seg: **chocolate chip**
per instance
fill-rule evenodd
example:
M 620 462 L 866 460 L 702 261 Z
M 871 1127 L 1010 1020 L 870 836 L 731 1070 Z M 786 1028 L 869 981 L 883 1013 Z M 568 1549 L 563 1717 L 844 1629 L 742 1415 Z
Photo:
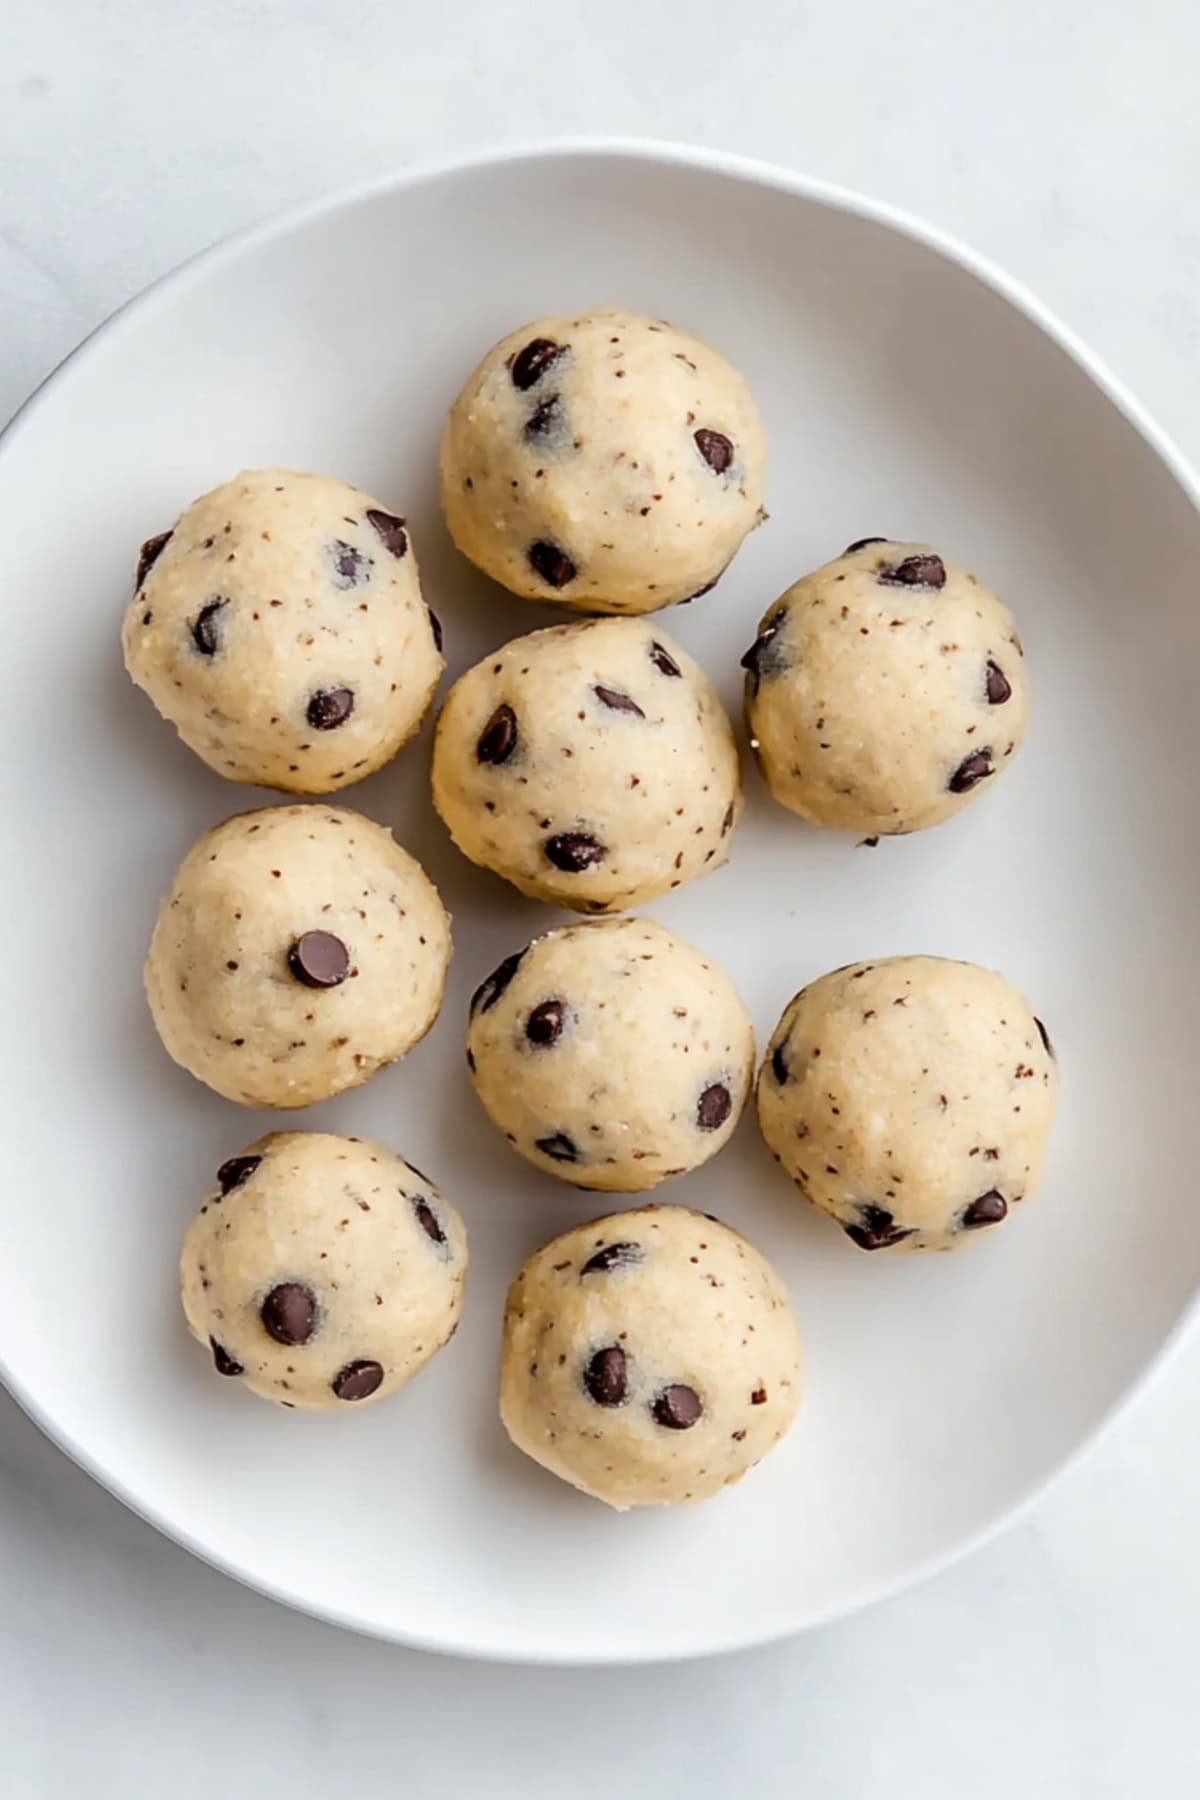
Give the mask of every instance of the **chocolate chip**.
M 597 683 L 594 688 L 594 692 L 603 705 L 609 709 L 631 714 L 640 718 L 646 718 L 643 710 L 632 697 L 622 692 Z
M 511 376 L 514 386 L 521 391 L 526 391 L 537 383 L 549 367 L 568 347 L 546 338 L 534 338 L 515 357 L 511 366 Z
M 526 1023 L 526 1036 L 530 1042 L 540 1046 L 548 1046 L 557 1041 L 563 1030 L 565 1013 L 564 1004 L 560 999 L 551 999 L 543 1002 L 533 1009 Z
M 715 1083 L 706 1087 L 699 1099 L 697 1110 L 697 1122 L 700 1129 L 707 1131 L 716 1130 L 727 1121 L 732 1110 L 732 1098 L 725 1083 Z
M 786 618 L 787 608 L 780 607 L 766 617 L 755 641 L 740 660 L 740 665 L 749 672 L 754 684 L 754 692 L 757 693 L 762 679 L 779 674 L 786 666 L 786 660 L 779 645 L 774 642 Z
M 171 530 L 147 539 L 141 546 L 137 561 L 135 577 L 135 591 L 140 589 L 150 571 L 173 535 Z
M 650 646 L 649 655 L 656 668 L 664 675 L 670 677 L 680 678 L 682 673 L 680 668 L 673 658 L 659 642 L 653 641 Z
M 291 944 L 287 956 L 288 967 L 292 975 L 305 986 L 316 989 L 326 989 L 338 986 L 347 978 L 350 967 L 349 951 L 340 938 L 325 931 L 315 930 L 304 933 Z
M 1046 1052 L 1053 1060 L 1057 1060 L 1056 1053 L 1051 1039 L 1043 1022 L 1035 1016 L 1034 1021 Z
M 336 1397 L 344 1401 L 356 1401 L 371 1396 L 380 1386 L 384 1377 L 383 1367 L 377 1362 L 369 1360 L 357 1360 L 346 1365 L 337 1375 L 331 1385 Z
M 962 1217 L 962 1225 L 964 1229 L 973 1229 L 997 1224 L 1007 1216 L 1008 1207 L 1005 1198 L 996 1190 L 990 1190 L 973 1201 L 965 1210 Z
M 412 1201 L 414 1213 L 420 1225 L 432 1241 L 438 1244 L 445 1244 L 447 1240 L 446 1235 L 428 1199 L 423 1196 L 417 1196 Z
M 787 1039 L 774 1046 L 771 1055 L 771 1067 L 776 1083 L 781 1086 L 786 1084 L 790 1077 L 790 1073 L 785 1057 L 785 1053 L 787 1046 Z
M 760 1385 L 753 1390 L 750 1396 L 750 1404 L 756 1406 L 766 1404 L 768 1396 L 765 1387 Z
M 309 724 L 314 730 L 323 731 L 334 729 L 344 724 L 354 710 L 355 696 L 349 688 L 319 689 L 311 695 L 307 705 L 306 716 Z
M 956 794 L 968 792 L 983 779 L 995 773 L 991 759 L 992 753 L 989 746 L 967 756 L 959 765 L 948 782 L 949 791 Z
M 243 1375 L 244 1367 L 228 1354 L 215 1338 L 210 1336 L 209 1342 L 216 1370 L 220 1375 L 230 1377 Z
M 575 1163 L 580 1160 L 579 1151 L 573 1140 L 565 1132 L 557 1132 L 535 1141 L 535 1148 L 551 1159 L 566 1163 Z
M 946 570 L 941 557 L 935 554 L 917 554 L 904 559 L 897 565 L 883 565 L 878 569 L 876 577 L 881 584 L 929 589 L 942 589 L 946 581 Z
M 426 602 L 430 626 L 436 648 L 440 654 L 444 647 L 444 640 L 443 629 L 439 617 Z
M 247 1181 L 260 1165 L 262 1160 L 261 1156 L 255 1155 L 234 1156 L 224 1162 L 216 1172 L 222 1195 L 226 1195 Z
M 380 509 L 371 508 L 367 510 L 366 517 L 380 538 L 385 548 L 397 559 L 403 558 L 408 548 L 408 543 L 405 522 L 402 518 Z
M 516 714 L 510 705 L 502 703 L 495 710 L 480 736 L 476 746 L 476 756 L 479 763 L 498 765 L 505 763 L 512 755 L 518 744 L 518 728 Z
M 585 1262 L 580 1271 L 581 1278 L 593 1273 L 608 1273 L 615 1269 L 641 1263 L 644 1259 L 643 1246 L 632 1242 L 619 1242 L 604 1246 Z
M 583 1370 L 583 1385 L 590 1398 L 598 1405 L 608 1407 L 620 1406 L 627 1398 L 627 1367 L 625 1353 L 620 1346 L 614 1344 L 596 1351 Z
M 721 831 L 721 836 L 727 835 L 732 828 L 735 820 L 736 812 L 735 802 L 731 801 L 728 806 L 722 820 Z
M 295 1346 L 308 1344 L 316 1330 L 317 1305 L 315 1296 L 307 1286 L 294 1282 L 285 1282 L 274 1287 L 263 1300 L 260 1310 L 261 1321 L 269 1335 L 280 1344 Z
M 579 873 L 601 862 L 607 853 L 606 848 L 593 835 L 580 832 L 570 832 L 554 835 L 545 841 L 544 850 L 548 860 L 562 872 Z
M 851 555 L 872 544 L 891 542 L 886 537 L 871 536 L 856 540 L 848 545 L 842 553 L 845 556 Z
M 524 425 L 523 434 L 527 441 L 547 438 L 555 432 L 560 425 L 560 396 L 555 392 L 540 401 Z
M 229 602 L 224 597 L 211 597 L 202 607 L 191 625 L 191 635 L 199 653 L 208 657 L 215 655 L 220 647 L 220 638 L 217 625 L 218 617 Z
M 732 442 L 725 434 L 705 428 L 700 428 L 694 432 L 694 440 L 701 455 L 709 466 L 715 473 L 722 474 L 728 470 L 734 459 L 734 447 Z
M 334 587 L 345 590 L 362 585 L 370 579 L 370 574 L 374 560 L 343 540 L 334 540 L 329 547 L 328 552 L 333 568 Z
M 655 1421 L 665 1429 L 682 1430 L 690 1428 L 700 1419 L 703 1410 L 699 1397 L 691 1387 L 684 1384 L 671 1384 L 664 1388 L 653 1402 L 651 1410 Z
M 523 949 L 504 959 L 479 985 L 472 996 L 470 1004 L 470 1015 L 474 1016 L 477 1011 L 486 1013 L 497 1003 L 515 976 L 527 952 Z
M 527 559 L 534 572 L 548 585 L 555 589 L 561 589 L 575 579 L 577 572 L 576 565 L 559 546 L 547 540 L 537 540 L 528 547 Z
M 1004 704 L 1010 699 L 1012 691 L 1010 683 L 1001 668 L 993 661 L 989 660 L 986 666 L 986 693 L 989 704 L 996 705 Z
M 891 1211 L 872 1203 L 861 1203 L 858 1208 L 861 1223 L 843 1226 L 844 1230 L 854 1243 L 864 1250 L 874 1250 L 897 1243 L 914 1234 L 912 1230 L 897 1228 Z

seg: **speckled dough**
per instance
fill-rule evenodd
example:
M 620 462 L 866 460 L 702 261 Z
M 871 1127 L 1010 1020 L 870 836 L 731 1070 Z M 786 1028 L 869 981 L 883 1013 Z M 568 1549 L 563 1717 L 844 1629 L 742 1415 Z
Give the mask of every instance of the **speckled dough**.
M 201 838 L 184 859 L 158 915 L 146 963 L 145 981 L 150 1007 L 164 1045 L 175 1061 L 227 1098 L 249 1105 L 286 1108 L 308 1105 L 358 1084 L 411 1049 L 431 1026 L 440 1008 L 450 951 L 449 919 L 421 866 L 384 829 L 358 814 L 318 804 L 282 806 L 234 817 Z
M 500 1411 L 513 1443 L 556 1476 L 616 1508 L 701 1502 L 737 1481 L 783 1437 L 795 1417 L 800 1397 L 800 1345 L 786 1289 L 765 1258 L 737 1232 L 705 1215 L 680 1207 L 650 1205 L 574 1227 L 528 1258 L 508 1291 L 502 1347 Z
M 1038 1183 L 1057 1096 L 1058 1074 L 1048 1034 L 1025 1000 L 999 974 L 973 965 L 927 957 L 898 957 L 834 971 L 802 990 L 786 1008 L 768 1047 L 757 1086 L 758 1115 L 766 1143 L 805 1197 L 834 1217 L 861 1249 L 948 1249 L 1001 1223 Z
M 732 1135 L 752 1085 L 754 1052 L 752 1025 L 731 980 L 705 956 L 649 919 L 631 918 L 582 923 L 550 932 L 500 964 L 472 997 L 467 1058 L 477 1093 L 490 1116 L 518 1151 L 541 1169 L 586 1188 L 620 1192 L 644 1192 L 709 1160 Z
M 723 861 L 741 804 L 737 750 L 728 718 L 703 670 L 664 633 L 639 620 L 596 620 L 549 628 L 515 640 L 474 666 L 454 685 L 439 715 L 433 753 L 433 800 L 460 851 L 533 897 L 581 911 L 623 910 L 680 885 Z
M 451 534 L 464 554 L 514 594 L 592 612 L 645 613 L 704 593 L 716 582 L 749 531 L 765 516 L 762 509 L 764 442 L 758 415 L 743 380 L 715 350 L 667 323 L 604 308 L 584 315 L 560 315 L 525 325 L 495 345 L 470 377 L 446 420 L 441 451 L 442 500 Z
M 373 1141 L 291 1131 L 264 1136 L 224 1163 L 185 1235 L 181 1259 L 182 1302 L 190 1331 L 210 1351 L 218 1375 L 241 1379 L 255 1394 L 291 1407 L 330 1411 L 383 1398 L 405 1385 L 453 1335 L 461 1312 L 467 1261 L 466 1233 L 459 1215 L 427 1178 L 394 1153 Z
M 144 544 L 122 635 L 129 674 L 189 746 L 222 777 L 294 792 L 319 794 L 346 787 L 381 767 L 413 736 L 429 706 L 443 665 L 439 627 L 422 600 L 416 561 L 405 522 L 353 487 L 332 478 L 281 470 L 247 471 L 188 506 L 171 531 Z
M 1021 645 L 1008 609 L 969 573 L 923 545 L 870 538 L 793 585 L 762 619 L 757 641 L 746 654 L 745 718 L 760 767 L 775 799 L 813 823 L 874 835 L 910 832 L 940 823 L 993 784 L 1022 741 L 1027 723 L 1027 683 Z

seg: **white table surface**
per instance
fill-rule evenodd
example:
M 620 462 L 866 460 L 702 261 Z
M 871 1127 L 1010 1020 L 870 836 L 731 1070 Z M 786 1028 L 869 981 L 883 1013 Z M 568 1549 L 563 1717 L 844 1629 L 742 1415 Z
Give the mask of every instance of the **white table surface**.
M 0 0 L 0 418 L 108 311 L 180 258 L 256 216 L 330 187 L 474 147 L 584 131 L 672 136 L 773 158 L 908 206 L 966 238 L 1024 279 L 1091 342 L 1200 461 L 1199 8 L 1180 0 L 609 0 L 521 6 L 494 0 Z M 970 1561 L 901 1598 L 824 1632 L 735 1658 L 638 1671 L 536 1671 L 447 1662 L 348 1637 L 244 1592 L 159 1538 L 73 1468 L 0 1395 L 0 1790 L 5 1800 L 278 1795 L 556 1797 L 782 1796 L 845 1800 L 1196 1800 L 1200 1777 L 1200 1331 L 1193 1330 L 1147 1394 L 1026 1521 Z

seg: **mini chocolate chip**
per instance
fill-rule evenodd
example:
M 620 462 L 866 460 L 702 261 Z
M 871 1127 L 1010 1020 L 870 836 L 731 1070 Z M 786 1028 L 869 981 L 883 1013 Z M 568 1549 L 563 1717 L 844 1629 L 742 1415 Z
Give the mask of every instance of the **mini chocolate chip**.
M 205 602 L 190 627 L 193 640 L 198 651 L 207 658 L 215 655 L 220 647 L 220 638 L 217 625 L 218 616 L 228 604 L 227 598 L 214 597 Z
M 728 470 L 734 459 L 734 447 L 732 442 L 725 434 L 705 428 L 700 428 L 693 433 L 694 440 L 703 459 L 715 473 L 722 474 Z
M 558 998 L 541 1002 L 530 1014 L 525 1027 L 526 1036 L 530 1042 L 540 1046 L 552 1045 L 561 1036 L 564 1024 L 564 1003 Z
M 877 572 L 876 579 L 885 585 L 939 589 L 944 587 L 946 580 L 946 570 L 941 557 L 935 554 L 918 554 L 906 558 L 896 565 L 882 565 Z
M 980 781 L 994 773 L 991 748 L 986 747 L 967 756 L 959 765 L 948 782 L 949 791 L 956 794 L 968 792 Z
M 549 367 L 568 347 L 546 338 L 535 338 L 525 345 L 512 361 L 511 376 L 514 386 L 521 391 L 526 391 L 538 382 Z
M 597 683 L 594 688 L 594 692 L 603 705 L 609 709 L 631 714 L 640 718 L 646 718 L 643 710 L 632 697 L 622 692 Z
M 335 587 L 345 590 L 362 585 L 370 579 L 370 574 L 374 560 L 340 538 L 330 543 L 328 553 L 333 566 L 333 579 Z
M 669 677 L 681 677 L 682 671 L 673 658 L 659 642 L 652 641 L 649 651 L 650 659 L 662 674 Z
M 723 1083 L 715 1083 L 706 1087 L 700 1097 L 697 1108 L 697 1122 L 700 1129 L 707 1131 L 716 1130 L 727 1121 L 732 1110 L 732 1099 L 728 1087 Z
M 750 1396 L 750 1403 L 755 1406 L 762 1405 L 766 1403 L 768 1397 L 765 1387 L 760 1385 L 753 1390 Z
M 842 554 L 846 556 L 853 554 L 870 545 L 892 541 L 884 537 L 874 536 L 862 538 L 851 543 L 846 547 Z
M 371 1396 L 380 1386 L 384 1377 L 383 1367 L 377 1362 L 369 1360 L 356 1360 L 346 1365 L 337 1375 L 331 1385 L 336 1397 L 344 1401 L 356 1401 Z
M 604 1246 L 585 1262 L 580 1271 L 581 1278 L 594 1273 L 610 1273 L 613 1269 L 641 1263 L 644 1259 L 642 1245 L 632 1242 L 619 1242 Z
M 962 1225 L 964 1229 L 974 1229 L 999 1223 L 1007 1216 L 1008 1207 L 1005 1198 L 996 1190 L 990 1190 L 973 1201 L 966 1209 L 962 1217 Z
M 441 653 L 444 647 L 444 635 L 440 619 L 430 606 L 426 603 L 430 626 L 436 649 Z
M 861 1203 L 858 1209 L 861 1223 L 843 1226 L 844 1231 L 858 1247 L 868 1251 L 895 1244 L 913 1234 L 912 1230 L 897 1228 L 891 1211 L 872 1203 Z
M 788 1041 L 784 1040 L 774 1046 L 771 1055 L 771 1067 L 776 1083 L 781 1086 L 786 1084 L 790 1077 L 785 1055 Z
M 404 519 L 380 509 L 372 508 L 367 510 L 366 517 L 380 538 L 385 548 L 397 559 L 402 558 L 407 553 L 408 542 Z
M 260 1309 L 260 1316 L 267 1333 L 280 1344 L 295 1346 L 307 1344 L 315 1334 L 317 1313 L 316 1297 L 308 1287 L 295 1281 L 276 1285 L 266 1296 Z
M 477 987 L 470 1001 L 470 1015 L 474 1016 L 477 1011 L 486 1013 L 497 1003 L 513 979 L 527 952 L 523 949 L 504 959 Z
M 528 547 L 527 559 L 534 572 L 548 585 L 555 589 L 561 589 L 574 580 L 577 574 L 576 565 L 559 546 L 547 540 L 537 540 Z
M 243 1375 L 245 1367 L 239 1363 L 219 1344 L 215 1338 L 210 1336 L 209 1342 L 213 1357 L 215 1368 L 220 1375 L 230 1377 Z
M 535 1148 L 553 1160 L 568 1163 L 577 1163 L 580 1159 L 578 1148 L 572 1139 L 565 1133 L 560 1131 L 539 1139 L 535 1141 Z
M 662 1427 L 674 1430 L 688 1429 L 700 1419 L 703 1409 L 698 1395 L 690 1386 L 683 1384 L 671 1384 L 664 1388 L 655 1399 L 651 1408 L 654 1419 Z
M 261 1156 L 256 1155 L 234 1156 L 225 1161 L 217 1171 L 217 1179 L 224 1196 L 247 1181 L 260 1165 L 262 1160 Z
M 560 423 L 560 397 L 556 392 L 540 401 L 524 425 L 523 434 L 527 441 L 548 437 L 557 429 Z
M 584 1368 L 582 1379 L 585 1390 L 593 1401 L 599 1406 L 612 1407 L 621 1405 L 627 1397 L 627 1368 L 625 1351 L 616 1344 L 597 1350 Z
M 1040 1019 L 1035 1016 L 1034 1021 L 1046 1052 L 1053 1060 L 1057 1060 L 1055 1049 L 1046 1027 Z
M 344 724 L 354 710 L 355 696 L 348 688 L 318 689 L 311 696 L 307 704 L 306 715 L 308 723 L 314 730 L 323 731 L 334 729 Z
M 503 703 L 496 708 L 480 736 L 476 746 L 476 758 L 479 763 L 497 765 L 505 763 L 513 754 L 517 746 L 519 734 L 516 713 L 510 705 Z
M 140 589 L 151 569 L 174 534 L 170 530 L 147 539 L 142 545 L 137 560 L 135 579 L 135 591 Z
M 994 661 L 988 660 L 986 667 L 986 693 L 989 704 L 996 705 L 1004 704 L 1010 699 L 1012 691 L 1010 683 L 1001 668 Z
M 305 932 L 291 944 L 287 956 L 288 967 L 292 975 L 305 986 L 316 989 L 326 989 L 338 986 L 347 978 L 350 967 L 350 957 L 346 946 L 338 936 L 320 930 Z
M 571 832 L 554 835 L 547 839 L 543 847 L 548 860 L 562 872 L 579 873 L 601 862 L 607 853 L 606 848 L 593 835 L 580 832 Z
M 786 617 L 787 608 L 780 607 L 766 617 L 755 641 L 740 660 L 740 665 L 751 675 L 756 695 L 762 679 L 780 673 L 786 666 L 786 660 L 780 648 L 774 641 Z
M 412 1202 L 414 1212 L 419 1223 L 431 1240 L 439 1244 L 444 1244 L 447 1240 L 446 1235 L 428 1199 L 423 1196 L 417 1196 Z

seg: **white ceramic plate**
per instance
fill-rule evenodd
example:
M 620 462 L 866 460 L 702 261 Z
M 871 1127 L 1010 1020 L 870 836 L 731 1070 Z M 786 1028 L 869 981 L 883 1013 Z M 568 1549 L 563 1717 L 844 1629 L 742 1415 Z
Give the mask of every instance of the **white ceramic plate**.
M 1200 1012 L 1196 934 L 1200 524 L 1193 481 L 1140 412 L 1029 297 L 913 221 L 786 173 L 663 146 L 591 145 L 464 165 L 318 205 L 202 256 L 114 318 L 34 398 L 0 447 L 6 578 L 2 726 L 9 768 L 5 964 L 7 1074 L 0 1352 L 14 1394 L 72 1456 L 163 1530 L 235 1576 L 313 1613 L 404 1642 L 500 1657 L 595 1661 L 672 1657 L 748 1644 L 844 1613 L 953 1555 L 1008 1516 L 1078 1449 L 1162 1349 L 1197 1289 L 1200 1256 L 1192 1139 Z M 445 621 L 451 672 L 548 617 L 480 580 L 451 550 L 435 506 L 435 448 L 442 412 L 481 351 L 519 320 L 603 301 L 666 315 L 718 344 L 745 372 L 767 418 L 771 514 L 712 597 L 664 619 L 739 708 L 739 657 L 763 608 L 798 574 L 872 532 L 932 540 L 979 570 L 1015 605 L 1032 669 L 1033 728 L 1010 774 L 956 822 L 873 850 L 805 829 L 767 800 L 755 776 L 730 867 L 652 909 L 731 968 L 765 1037 L 792 991 L 836 963 L 895 952 L 937 952 L 997 965 L 1034 998 L 1062 1054 L 1064 1097 L 1045 1187 L 1012 1228 L 953 1257 L 869 1258 L 795 1199 L 746 1120 L 728 1152 L 661 1196 L 726 1215 L 774 1257 L 790 1282 L 808 1347 L 807 1401 L 790 1440 L 738 1488 L 700 1510 L 617 1516 L 556 1483 L 508 1446 L 493 1403 L 501 1295 L 518 1260 L 546 1235 L 605 1207 L 510 1156 L 470 1095 L 461 1058 L 466 997 L 499 957 L 556 919 L 460 859 L 427 802 L 428 733 L 390 769 L 342 798 L 390 824 L 432 872 L 455 916 L 456 954 L 443 1018 L 419 1051 L 357 1093 L 283 1122 L 377 1134 L 435 1173 L 468 1217 L 473 1261 L 465 1329 L 403 1396 L 336 1420 L 275 1411 L 220 1380 L 184 1333 L 174 1286 L 180 1232 L 217 1164 L 272 1122 L 220 1101 L 167 1061 L 141 999 L 140 964 L 159 895 L 194 835 L 261 797 L 208 774 L 123 677 L 117 635 L 136 547 L 195 495 L 244 465 L 281 464 L 339 473 L 393 501 L 412 520 L 428 596 Z

